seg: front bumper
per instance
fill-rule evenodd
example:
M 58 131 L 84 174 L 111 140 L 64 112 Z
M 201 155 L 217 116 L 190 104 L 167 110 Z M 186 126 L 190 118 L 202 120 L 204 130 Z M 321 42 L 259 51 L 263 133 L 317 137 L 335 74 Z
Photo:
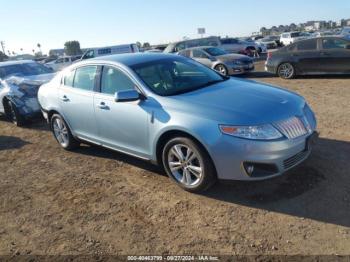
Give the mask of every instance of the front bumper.
M 284 139 L 276 141 L 255 141 L 237 138 L 225 135 L 222 135 L 221 139 L 216 145 L 212 146 L 210 152 L 214 162 L 217 172 L 218 178 L 224 180 L 250 180 L 250 181 L 267 179 L 281 175 L 288 170 L 298 165 L 308 158 L 312 150 L 311 142 L 318 136 L 316 132 L 292 140 Z M 249 176 L 244 166 L 246 162 L 274 166 L 276 167 L 276 172 L 267 175 L 255 176 Z
M 234 65 L 228 68 L 229 70 L 229 75 L 235 75 L 242 74 L 253 71 L 255 68 L 254 63 L 248 63 L 250 64 L 238 65 Z

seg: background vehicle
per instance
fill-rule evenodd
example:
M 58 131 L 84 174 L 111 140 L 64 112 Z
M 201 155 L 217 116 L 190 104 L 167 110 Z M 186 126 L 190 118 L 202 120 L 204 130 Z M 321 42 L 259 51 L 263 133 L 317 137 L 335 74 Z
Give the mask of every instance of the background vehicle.
M 280 39 L 280 37 L 278 36 L 267 36 L 261 39 L 257 40 L 257 42 L 264 44 L 267 48 L 268 49 L 275 49 L 280 46 L 281 46 Z
M 250 44 L 248 45 L 253 45 L 258 52 L 259 53 L 267 53 L 267 46 L 265 44 L 258 41 L 253 40 L 251 37 L 244 37 L 239 39 L 246 42 Z
M 215 47 L 196 47 L 194 48 L 186 49 L 179 52 L 178 54 L 187 57 L 191 58 L 199 62 L 204 65 L 217 71 L 223 75 L 243 74 L 250 71 L 254 70 L 254 65 L 253 60 L 249 57 L 244 55 L 234 54 L 229 54 L 223 50 Z
M 66 67 L 70 65 L 74 62 L 81 58 L 81 55 L 76 55 L 78 56 L 69 56 L 61 57 L 53 61 L 44 64 L 47 66 L 51 68 L 56 72 L 56 71 L 60 71 Z
M 106 56 L 115 54 L 134 53 L 138 53 L 139 49 L 137 45 L 135 44 L 125 44 L 123 45 L 119 45 L 106 47 L 96 48 L 91 48 L 89 49 L 82 55 L 81 60 L 93 58 L 102 56 Z
M 340 35 L 341 35 L 345 38 L 349 40 L 350 40 L 350 27 L 344 27 L 340 33 Z
M 40 107 L 37 98 L 37 93 L 40 85 L 49 81 L 54 75 L 50 69 L 41 64 L 31 61 L 13 61 L 9 62 L 4 62 L 0 63 L 0 114 L 5 114 L 7 118 L 17 125 L 20 126 L 24 125 L 27 119 L 40 115 Z
M 339 37 L 322 37 L 320 38 L 314 38 L 298 42 L 274 52 L 269 53 L 266 63 L 266 69 L 267 71 L 278 75 L 283 78 L 288 79 L 292 78 L 298 75 L 315 74 L 350 74 L 350 41 Z
M 290 32 L 286 33 L 282 33 L 280 39 L 280 43 L 285 46 L 296 42 L 302 40 L 306 39 L 307 37 L 300 32 Z
M 251 51 L 255 51 L 256 49 L 258 52 L 258 48 L 254 42 L 249 42 L 241 40 L 237 38 L 222 38 L 220 48 L 221 48 L 227 52 L 230 53 L 243 53 L 250 54 Z
M 221 38 L 213 36 L 215 37 L 211 37 L 196 39 L 186 40 L 173 43 L 171 43 L 165 48 L 164 53 L 176 53 L 182 50 L 187 49 L 192 47 L 209 46 L 219 47 L 221 44 L 220 39 Z
M 38 96 L 46 118 L 50 123 L 55 138 L 63 148 L 70 150 L 79 145 L 80 141 L 86 141 L 148 160 L 162 165 L 171 179 L 184 189 L 193 192 L 205 190 L 215 183 L 216 179 L 245 180 L 260 180 L 274 177 L 299 164 L 307 158 L 311 151 L 309 144 L 316 126 L 316 121 L 313 113 L 302 97 L 286 90 L 249 81 L 225 77 L 193 60 L 180 56 L 161 54 L 135 54 L 133 55 L 119 55 L 90 60 L 75 64 L 65 70 L 49 83 L 40 88 Z

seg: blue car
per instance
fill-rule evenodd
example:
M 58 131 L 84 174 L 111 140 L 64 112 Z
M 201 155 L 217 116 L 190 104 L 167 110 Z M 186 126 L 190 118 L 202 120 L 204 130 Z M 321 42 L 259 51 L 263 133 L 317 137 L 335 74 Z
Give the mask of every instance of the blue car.
M 60 73 L 50 82 L 40 87 L 38 97 L 44 116 L 49 122 L 55 138 L 64 149 L 72 150 L 82 142 L 88 142 L 159 164 L 174 181 L 185 190 L 196 192 L 208 189 L 217 179 L 228 180 L 261 180 L 277 176 L 302 162 L 309 156 L 316 129 L 316 120 L 314 114 L 306 102 L 301 96 L 283 89 L 251 81 L 226 77 L 188 58 L 167 54 L 128 54 L 102 57 L 77 63 L 69 67 Z

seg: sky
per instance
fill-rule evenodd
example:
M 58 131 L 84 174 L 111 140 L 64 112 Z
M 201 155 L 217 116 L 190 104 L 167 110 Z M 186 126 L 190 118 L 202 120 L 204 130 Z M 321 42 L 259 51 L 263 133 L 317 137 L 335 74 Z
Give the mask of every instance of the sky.
M 207 35 L 234 36 L 247 36 L 263 27 L 267 27 L 305 22 L 311 20 L 339 20 L 343 18 L 350 18 L 350 0 L 334 0 L 330 1 L 312 0 L 292 0 L 287 2 L 279 0 L 223 0 L 219 1 L 209 0 L 179 0 L 173 1 L 163 0 L 67 0 L 0 0 L 0 41 L 4 41 L 6 50 L 14 51 L 18 53 L 32 53 L 33 48 L 37 51 L 37 43 L 41 44 L 43 53 L 47 53 L 49 49 L 63 48 L 65 42 L 71 40 L 78 40 L 83 48 L 104 46 L 140 42 L 148 42 L 152 44 L 164 43 L 179 40 L 186 36 L 191 38 L 198 37 L 197 28 L 202 27 L 206 28 Z M 23 47 L 23 52 L 19 51 Z

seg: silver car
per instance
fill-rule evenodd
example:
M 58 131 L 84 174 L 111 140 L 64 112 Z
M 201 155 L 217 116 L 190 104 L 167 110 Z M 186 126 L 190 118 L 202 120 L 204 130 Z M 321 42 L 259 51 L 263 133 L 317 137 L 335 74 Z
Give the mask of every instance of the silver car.
M 209 47 L 197 47 L 183 50 L 178 53 L 180 55 L 191 58 L 203 64 L 208 67 L 213 69 L 226 76 L 231 75 L 243 74 L 254 70 L 254 64 L 253 59 L 245 55 L 233 54 L 228 54 L 223 50 L 219 48 L 213 47 L 207 46 Z
M 40 87 L 38 97 L 45 117 L 49 122 L 55 138 L 64 149 L 72 150 L 82 142 L 88 142 L 159 164 L 176 183 L 186 190 L 196 192 L 209 188 L 217 179 L 234 180 L 261 180 L 277 176 L 302 162 L 309 156 L 316 126 L 315 116 L 306 102 L 301 96 L 286 90 L 248 80 L 241 80 L 223 76 L 195 61 L 178 55 L 162 54 L 127 54 L 104 57 L 83 61 L 69 67 L 60 73 L 50 82 Z

